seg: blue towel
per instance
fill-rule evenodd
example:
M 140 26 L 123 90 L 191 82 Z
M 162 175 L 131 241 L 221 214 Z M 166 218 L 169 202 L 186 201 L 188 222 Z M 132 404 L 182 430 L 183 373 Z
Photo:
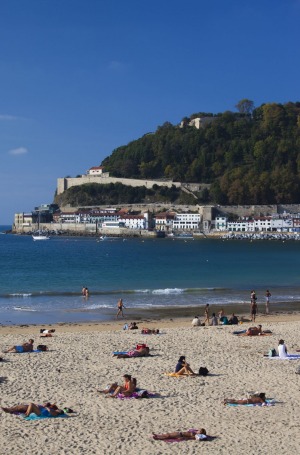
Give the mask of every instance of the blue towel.
M 27 421 L 31 421 L 43 419 L 48 418 L 65 418 L 70 417 L 66 414 L 61 414 L 57 416 L 45 416 L 41 415 L 39 416 L 34 413 L 31 413 L 30 415 L 26 417 L 25 414 L 23 414 L 21 415 L 23 419 Z

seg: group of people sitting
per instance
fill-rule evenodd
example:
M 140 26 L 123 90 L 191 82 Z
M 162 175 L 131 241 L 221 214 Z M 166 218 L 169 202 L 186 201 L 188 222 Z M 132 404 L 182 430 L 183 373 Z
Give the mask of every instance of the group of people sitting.
M 218 314 L 218 318 L 215 313 L 212 313 L 212 317 L 211 317 L 209 325 L 211 326 L 224 325 L 235 325 L 239 324 L 239 320 L 237 316 L 233 313 L 229 319 L 224 313 L 222 309 Z M 205 326 L 205 322 L 201 323 L 200 317 L 196 315 L 192 321 L 192 325 L 193 327 L 200 326 Z

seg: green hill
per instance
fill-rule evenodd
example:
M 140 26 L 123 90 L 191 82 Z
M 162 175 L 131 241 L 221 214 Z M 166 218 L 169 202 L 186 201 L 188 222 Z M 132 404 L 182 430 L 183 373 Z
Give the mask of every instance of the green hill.
M 184 119 L 184 127 L 167 123 L 157 128 L 157 132 L 146 134 L 141 138 L 117 149 L 100 164 L 113 176 L 145 179 L 170 178 L 176 181 L 210 183 L 211 187 L 207 199 L 215 203 L 230 204 L 300 203 L 300 102 L 283 104 L 267 103 L 255 109 L 244 109 L 240 102 L 238 113 L 226 112 L 217 115 L 200 113 Z M 200 129 L 188 125 L 189 120 L 198 116 L 213 117 L 212 122 Z
M 229 111 L 215 115 L 211 113 L 197 113 L 188 118 L 184 118 L 180 126 L 167 122 L 157 128 L 156 132 L 147 134 L 140 138 L 116 149 L 100 164 L 114 177 L 150 179 L 170 179 L 174 181 L 209 184 L 208 188 L 203 189 L 199 194 L 189 195 L 174 187 L 170 189 L 155 186 L 151 189 L 125 186 L 120 183 L 107 185 L 87 184 L 71 188 L 55 198 L 55 202 L 61 205 L 90 205 L 132 203 L 168 202 L 188 204 L 205 203 L 209 202 L 219 204 L 258 204 L 300 203 L 300 102 L 283 104 L 269 103 L 254 109 L 253 102 L 245 99 L 239 102 L 237 106 L 239 112 L 234 113 Z M 191 120 L 201 117 L 208 122 L 198 129 L 194 126 L 189 126 Z

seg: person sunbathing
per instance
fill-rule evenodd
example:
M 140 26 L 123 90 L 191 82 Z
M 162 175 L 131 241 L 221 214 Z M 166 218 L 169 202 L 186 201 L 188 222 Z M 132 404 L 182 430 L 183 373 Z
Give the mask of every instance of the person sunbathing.
M 117 354 L 117 358 L 122 358 L 141 357 L 148 356 L 150 355 L 150 351 L 149 347 L 142 347 L 135 349 L 131 350 L 126 353 L 121 354 Z
M 142 328 L 141 333 L 142 334 L 157 334 L 159 333 L 159 329 L 152 329 L 146 328 Z
M 33 350 L 33 348 L 34 340 L 30 338 L 28 342 L 21 345 L 19 345 L 13 346 L 4 351 L 5 353 L 12 352 L 19 353 L 28 352 L 32 352 Z
M 64 414 L 64 411 L 58 408 L 55 404 L 47 403 L 42 405 L 31 403 L 30 404 L 18 405 L 11 407 L 3 407 L 1 408 L 4 412 L 12 414 L 20 414 L 18 413 L 24 414 L 27 418 L 32 412 L 38 416 L 47 417 L 56 417 L 60 415 Z
M 52 333 L 56 332 L 55 331 L 55 329 L 41 329 L 40 332 L 40 337 L 52 337 Z
M 261 404 L 266 403 L 266 398 L 265 393 L 258 393 L 260 394 L 250 395 L 251 396 L 247 399 L 242 399 L 238 400 L 232 399 L 225 399 L 223 403 L 226 405 L 227 404 L 237 404 L 241 405 L 254 404 Z
M 176 375 L 196 375 L 190 367 L 188 363 L 186 362 L 185 357 L 186 356 L 180 356 L 180 357 L 175 368 L 175 371 Z
M 203 440 L 207 439 L 206 432 L 207 431 L 203 428 L 202 428 L 198 430 L 192 430 L 181 432 L 178 431 L 174 432 L 161 434 L 157 434 L 153 433 L 153 439 L 158 440 L 178 439 L 187 440 L 194 439 Z
M 257 336 L 262 334 L 262 327 L 263 326 L 259 325 L 256 327 L 251 327 L 246 330 L 246 332 L 240 333 L 237 334 L 240 336 Z
M 131 378 L 133 376 L 126 374 L 122 377 L 124 378 L 124 382 L 123 386 L 119 385 L 116 383 L 111 384 L 110 386 L 103 390 L 100 390 L 97 392 L 105 394 L 114 398 L 118 396 L 119 393 L 121 393 L 125 396 L 131 396 L 132 394 L 136 389 L 137 382 L 135 378 Z

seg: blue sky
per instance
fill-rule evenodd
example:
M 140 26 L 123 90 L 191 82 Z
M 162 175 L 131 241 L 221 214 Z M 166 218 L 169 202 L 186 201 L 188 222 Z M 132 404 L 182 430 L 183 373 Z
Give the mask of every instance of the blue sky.
M 53 201 L 57 178 L 83 173 L 92 166 L 97 165 L 117 147 L 136 139 L 167 121 L 177 125 L 183 117 L 200 111 L 217 112 L 235 109 L 236 103 L 243 98 L 252 99 L 257 107 L 266 102 L 299 101 L 300 59 L 300 0 L 188 0 L 152 0 L 147 2 L 142 0 L 2 0 L 0 7 L 0 224 L 12 224 L 14 212 L 31 211 L 35 206 Z

